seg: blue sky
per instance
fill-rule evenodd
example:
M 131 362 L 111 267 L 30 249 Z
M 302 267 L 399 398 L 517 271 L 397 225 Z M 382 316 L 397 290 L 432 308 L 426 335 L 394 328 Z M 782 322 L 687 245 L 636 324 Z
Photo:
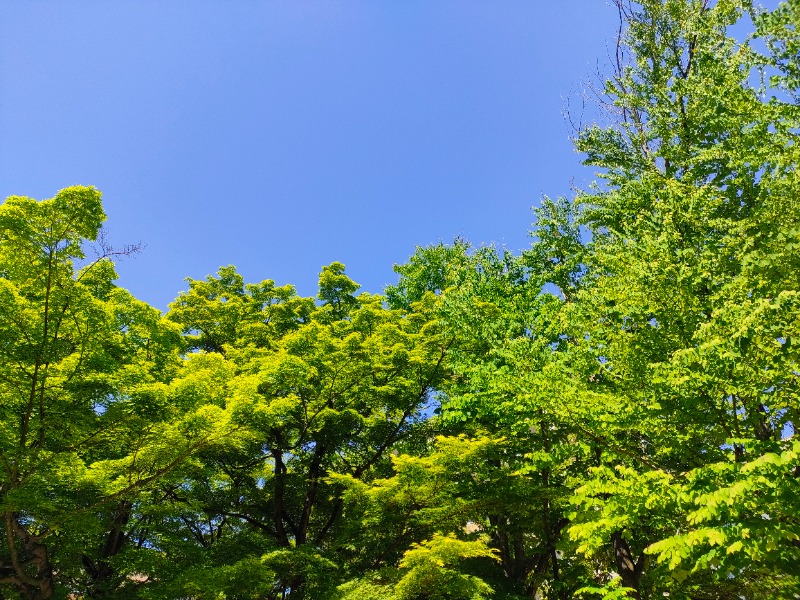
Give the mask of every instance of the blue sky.
M 202 278 L 224 264 L 235 264 L 249 282 L 266 279 L 295 284 L 302 295 L 314 295 L 320 266 L 339 260 L 365 291 L 376 292 L 395 280 L 391 265 L 405 261 L 417 246 L 463 237 L 477 244 L 494 242 L 516 250 L 527 246 L 531 212 L 543 193 L 557 197 L 592 179 L 568 141 L 571 132 L 562 115 L 568 101 L 579 118 L 581 85 L 607 66 L 606 55 L 616 35 L 616 11 L 605 0 L 526 1 L 233 1 L 6 1 L 0 8 L 0 199 L 13 194 L 45 199 L 69 184 L 95 185 L 103 192 L 111 241 L 118 245 L 141 241 L 147 249 L 118 265 L 121 285 L 162 310 L 185 286 L 184 277 Z

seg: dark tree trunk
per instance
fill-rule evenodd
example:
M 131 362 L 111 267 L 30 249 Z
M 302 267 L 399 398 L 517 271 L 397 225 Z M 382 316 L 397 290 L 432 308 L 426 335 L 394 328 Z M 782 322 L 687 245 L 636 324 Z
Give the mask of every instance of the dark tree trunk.
M 37 537 L 29 533 L 25 526 L 19 522 L 18 517 L 15 513 L 7 512 L 5 516 L 6 542 L 11 564 L 3 569 L 10 574 L 2 580 L 14 586 L 21 596 L 27 600 L 50 600 L 54 593 L 54 577 L 53 568 L 50 562 L 47 546 Z
M 119 575 L 107 560 L 119 553 L 127 540 L 125 528 L 130 519 L 132 504 L 126 501 L 120 503 L 114 516 L 104 545 L 97 560 L 93 560 L 90 556 L 84 555 L 82 561 L 90 579 L 88 583 L 88 599 L 112 598 L 115 592 L 115 584 Z
M 633 591 L 628 592 L 629 597 L 640 600 L 640 578 L 644 569 L 645 555 L 641 554 L 636 561 L 634 559 L 629 546 L 619 530 L 611 535 L 611 539 L 614 552 L 614 557 L 617 570 L 621 577 L 623 586 L 631 589 Z

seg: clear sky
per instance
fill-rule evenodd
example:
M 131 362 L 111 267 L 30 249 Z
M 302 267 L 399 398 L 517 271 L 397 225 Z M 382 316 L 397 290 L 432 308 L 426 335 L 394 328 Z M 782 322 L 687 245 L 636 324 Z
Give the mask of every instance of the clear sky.
M 365 291 L 376 292 L 395 280 L 392 264 L 405 261 L 417 246 L 463 237 L 477 244 L 494 242 L 518 251 L 527 245 L 532 206 L 545 194 L 559 196 L 592 179 L 568 141 L 571 131 L 562 114 L 569 98 L 574 117 L 580 118 L 580 89 L 606 61 L 618 27 L 615 9 L 603 0 L 528 0 L 202 1 L 21 1 L 4 1 L 0 7 L 0 199 L 13 194 L 46 199 L 70 184 L 94 185 L 103 192 L 111 241 L 118 245 L 142 241 L 145 251 L 119 264 L 120 284 L 162 310 L 185 286 L 184 277 L 202 278 L 224 264 L 235 264 L 249 282 L 266 279 L 295 284 L 302 295 L 314 295 L 320 266 L 339 260 Z

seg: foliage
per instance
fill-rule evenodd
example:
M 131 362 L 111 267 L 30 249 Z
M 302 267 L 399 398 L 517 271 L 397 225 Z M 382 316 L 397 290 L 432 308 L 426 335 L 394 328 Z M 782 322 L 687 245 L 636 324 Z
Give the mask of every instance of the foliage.
M 797 585 L 797 546 L 793 544 L 794 525 L 783 515 L 796 512 L 792 435 L 797 409 L 795 385 L 797 357 L 790 341 L 797 319 L 794 298 L 797 288 L 794 242 L 797 225 L 797 108 L 787 87 L 786 54 L 794 34 L 782 29 L 792 11 L 788 5 L 772 16 L 756 16 L 760 35 L 777 35 L 768 43 L 774 54 L 761 57 L 748 42 L 738 42 L 725 33 L 750 7 L 744 2 L 665 2 L 619 3 L 630 28 L 624 41 L 631 54 L 604 89 L 619 119 L 610 128 L 591 127 L 579 136 L 578 147 L 601 172 L 605 185 L 578 198 L 579 222 L 592 234 L 582 253 L 582 286 L 567 311 L 568 335 L 577 342 L 576 356 L 595 358 L 585 363 L 581 395 L 597 394 L 602 404 L 586 404 L 579 414 L 592 431 L 610 430 L 615 440 L 572 498 L 576 509 L 569 533 L 586 555 L 596 554 L 610 542 L 617 556 L 630 552 L 630 558 L 616 561 L 617 571 L 634 596 L 665 593 L 695 597 L 792 597 Z
M 154 310 L 113 285 L 115 275 L 108 248 L 91 262 L 85 260 L 83 242 L 96 239 L 104 216 L 97 190 L 79 187 L 62 190 L 53 199 L 41 201 L 12 196 L 0 208 L 0 247 L 2 270 L 0 281 L 0 346 L 3 358 L 0 368 L 1 456 L 3 467 L 0 482 L 4 545 L 0 553 L 2 580 L 23 598 L 50 598 L 71 589 L 97 589 L 120 578 L 108 562 L 118 551 L 119 523 L 129 520 L 132 509 L 143 493 L 200 448 L 211 445 L 228 431 L 226 414 L 206 398 L 187 398 L 167 384 L 174 377 L 181 378 L 178 332 Z
M 179 546 L 191 564 L 203 555 L 211 571 L 220 559 L 216 546 L 231 547 L 224 562 L 259 558 L 275 572 L 271 593 L 321 598 L 323 589 L 331 591 L 342 545 L 348 543 L 342 518 L 342 489 L 333 476 L 342 475 L 365 481 L 388 468 L 390 449 L 412 442 L 422 429 L 431 393 L 443 375 L 441 360 L 444 349 L 424 306 L 413 312 L 386 309 L 381 296 L 355 293 L 359 286 L 346 277 L 342 264 L 334 262 L 320 273 L 319 304 L 298 296 L 290 286 L 275 287 L 272 281 L 246 286 L 232 267 L 221 268 L 219 276 L 196 282 L 173 303 L 169 318 L 181 324 L 193 348 L 210 352 L 229 366 L 228 401 L 241 431 L 235 444 L 201 453 L 196 469 L 175 487 L 164 491 L 166 500 L 194 534 L 187 538 L 179 524 L 161 516 L 160 528 Z M 213 532 L 207 530 L 206 523 L 214 523 Z
M 101 194 L 93 188 L 71 187 L 42 202 L 14 196 L 0 206 L 0 546 L 0 594 L 5 598 L 370 599 L 795 598 L 800 591 L 800 444 L 793 433 L 799 416 L 800 329 L 800 105 L 800 2 L 791 0 L 769 13 L 744 0 L 615 0 L 622 26 L 611 74 L 597 94 L 607 119 L 577 132 L 576 147 L 597 171 L 598 182 L 570 198 L 544 199 L 535 212 L 532 246 L 520 255 L 463 242 L 418 248 L 384 296 L 360 293 L 340 262 L 322 268 L 317 298 L 301 298 L 291 285 L 247 284 L 232 265 L 203 280 L 190 280 L 165 317 L 115 285 L 114 252 L 103 240 Z M 747 20 L 753 24 L 748 38 L 730 35 Z M 94 240 L 97 259 L 85 257 Z

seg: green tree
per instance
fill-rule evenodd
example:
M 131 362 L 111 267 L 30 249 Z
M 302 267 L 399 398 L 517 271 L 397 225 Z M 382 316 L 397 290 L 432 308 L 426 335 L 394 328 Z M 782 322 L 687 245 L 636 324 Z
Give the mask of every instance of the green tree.
M 249 568 L 254 581 L 263 581 L 256 571 L 268 568 L 273 574 L 265 590 L 245 582 L 233 597 L 322 597 L 335 593 L 334 579 L 341 578 L 349 543 L 342 520 L 343 488 L 329 478 L 338 473 L 363 481 L 388 470 L 390 453 L 401 444 L 412 443 L 425 416 L 431 394 L 442 377 L 444 348 L 424 306 L 414 311 L 386 309 L 382 296 L 355 293 L 359 286 L 346 277 L 342 264 L 334 263 L 321 271 L 318 300 L 299 298 L 292 287 L 275 287 L 271 281 L 247 286 L 232 267 L 221 269 L 218 276 L 195 282 L 172 304 L 169 317 L 182 326 L 191 346 L 224 358 L 234 374 L 225 392 L 234 406 L 235 421 L 243 427 L 235 443 L 205 452 L 196 469 L 164 494 L 171 507 L 159 526 L 170 527 L 171 550 L 163 569 L 172 569 L 181 553 L 194 563 L 187 577 L 174 577 L 175 595 L 194 588 L 201 598 L 216 594 L 218 569 Z M 199 590 L 196 575 L 205 568 L 208 587 Z
M 496 508 L 507 524 L 516 515 L 524 555 L 554 548 L 549 570 L 537 593 L 644 597 L 791 597 L 798 589 L 797 523 L 798 449 L 792 437 L 797 417 L 797 355 L 793 340 L 796 325 L 798 185 L 797 2 L 789 2 L 772 14 L 761 14 L 745 2 L 654 1 L 617 3 L 626 29 L 618 50 L 616 70 L 604 88 L 613 124 L 583 130 L 576 143 L 590 164 L 600 168 L 601 183 L 571 201 L 546 199 L 537 211 L 533 244 L 520 263 L 485 252 L 470 267 L 457 248 L 422 250 L 403 270 L 398 292 L 441 291 L 440 316 L 454 340 L 449 357 L 455 377 L 445 384 L 444 418 L 464 423 L 461 430 L 506 436 L 516 450 L 497 466 L 510 475 L 525 474 L 528 494 L 550 510 L 550 546 L 540 513 L 518 514 L 510 502 Z M 756 53 L 754 42 L 732 39 L 729 28 L 751 16 L 767 53 Z M 499 527 L 493 545 L 503 547 Z
M 0 553 L 0 583 L 5 591 L 27 599 L 63 598 L 69 593 L 92 593 L 121 580 L 108 561 L 124 547 L 122 528 L 141 492 L 214 437 L 223 415 L 188 404 L 171 407 L 161 389 L 179 370 L 179 332 L 154 310 L 114 285 L 113 252 L 101 246 L 101 255 L 94 261 L 85 260 L 84 244 L 97 238 L 104 216 L 98 190 L 75 186 L 61 191 L 52 199 L 39 202 L 25 197 L 10 197 L 0 207 L 0 423 L 0 499 L 2 542 Z
M 541 290 L 554 262 L 539 257 L 546 252 L 544 239 L 533 256 L 517 257 L 490 247 L 470 251 L 464 244 L 419 249 L 407 265 L 396 268 L 401 275 L 397 290 L 412 290 L 437 292 L 436 307 L 443 334 L 452 341 L 446 364 L 453 375 L 441 383 L 442 407 L 437 427 L 445 432 L 481 439 L 481 435 L 503 440 L 475 476 L 484 483 L 466 488 L 442 488 L 449 491 L 439 499 L 442 509 L 470 500 L 472 526 L 487 536 L 487 544 L 497 552 L 498 571 L 482 573 L 487 583 L 509 597 L 572 597 L 591 568 L 562 545 L 571 479 L 586 471 L 588 448 L 577 442 L 580 431 L 564 406 L 564 398 L 559 396 L 560 359 L 566 343 L 560 318 L 564 300 Z M 551 248 L 565 240 L 572 245 L 577 240 L 560 226 Z M 573 261 L 576 254 L 571 247 L 561 254 Z M 431 460 L 452 449 L 433 449 Z M 577 285 L 578 273 L 568 276 L 573 288 Z M 465 525 L 443 531 L 457 533 Z
M 570 535 L 587 556 L 606 556 L 608 577 L 616 572 L 632 597 L 651 597 L 665 593 L 681 597 L 791 597 L 798 589 L 797 501 L 797 450 L 792 435 L 797 416 L 797 352 L 791 341 L 796 327 L 798 209 L 796 72 L 798 4 L 790 1 L 772 15 L 760 15 L 745 1 L 648 0 L 616 3 L 628 29 L 621 41 L 616 71 L 604 89 L 615 118 L 610 127 L 593 126 L 581 133 L 576 146 L 587 155 L 587 163 L 601 169 L 602 185 L 576 198 L 577 222 L 587 228 L 591 239 L 581 251 L 581 282 L 577 293 L 565 294 L 565 332 L 572 343 L 566 350 L 574 377 L 564 380 L 564 393 L 576 398 L 572 408 L 592 438 L 608 440 L 588 478 L 576 490 Z M 749 15 L 756 20 L 756 37 L 766 41 L 767 54 L 760 55 L 749 40 L 737 41 L 727 31 Z
M 482 530 L 485 497 L 489 488 L 498 481 L 497 472 L 490 464 L 498 454 L 503 440 L 437 436 L 424 455 L 399 454 L 393 458 L 393 474 L 366 482 L 342 474 L 332 478 L 346 489 L 344 515 L 353 555 L 349 572 L 352 579 L 339 587 L 347 599 L 372 594 L 382 598 L 407 599 L 440 598 L 467 599 L 491 597 L 494 591 L 485 579 L 502 577 L 492 565 L 497 559 L 495 552 L 487 544 L 488 538 Z

